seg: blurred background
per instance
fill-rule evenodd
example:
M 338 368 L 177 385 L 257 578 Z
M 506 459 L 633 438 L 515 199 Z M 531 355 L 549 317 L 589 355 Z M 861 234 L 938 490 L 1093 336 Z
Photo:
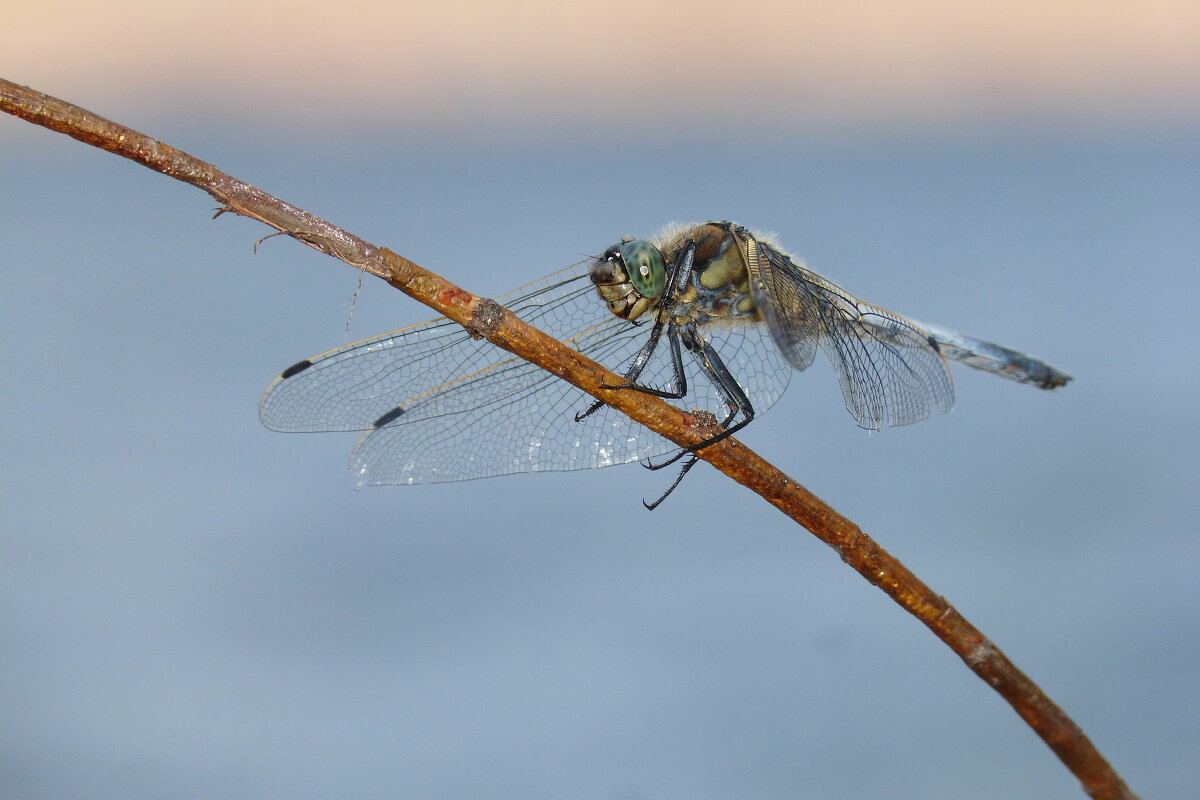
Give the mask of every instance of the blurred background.
M 1053 395 L 956 367 L 956 412 L 912 426 L 867 435 L 850 419 L 826 361 L 795 377 L 786 396 L 740 437 L 863 527 L 954 604 L 1073 716 L 1143 798 L 1195 798 L 1200 720 L 1196 366 L 1184 351 L 1200 336 L 1195 310 L 1200 260 L 1200 15 L 1194 2 L 693 2 L 187 3 L 0 2 L 2 74 L 158 137 L 482 294 L 495 295 L 670 221 L 729 219 L 778 234 L 783 245 L 863 299 L 1040 355 L 1077 378 Z M 1082 796 L 1074 779 L 1016 715 L 935 638 L 804 531 L 703 464 L 656 513 L 641 509 L 670 479 L 635 467 L 358 491 L 345 465 L 355 434 L 282 435 L 259 426 L 257 397 L 282 367 L 332 346 L 427 319 L 427 308 L 283 237 L 251 247 L 268 229 L 228 216 L 213 222 L 207 194 L 8 116 L 0 120 L 0 413 L 0 793 L 12 798 L 785 798 L 1054 798 Z

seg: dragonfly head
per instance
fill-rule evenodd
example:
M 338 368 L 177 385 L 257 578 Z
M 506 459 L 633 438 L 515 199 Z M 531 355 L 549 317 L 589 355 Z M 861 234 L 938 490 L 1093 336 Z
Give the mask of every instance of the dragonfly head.
M 644 314 L 664 292 L 667 278 L 665 263 L 661 253 L 655 245 L 643 240 L 629 240 L 617 244 L 607 250 L 590 268 L 590 277 L 600 296 L 609 306 L 613 314 L 633 321 Z

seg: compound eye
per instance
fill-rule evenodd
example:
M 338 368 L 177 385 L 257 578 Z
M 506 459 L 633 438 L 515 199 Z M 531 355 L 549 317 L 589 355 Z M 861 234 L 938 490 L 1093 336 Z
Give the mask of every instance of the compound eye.
M 636 290 L 644 297 L 650 299 L 658 298 L 665 291 L 666 277 L 666 270 L 661 253 L 653 244 L 643 240 L 633 240 L 619 245 L 617 251 L 625 266 L 628 275 Z

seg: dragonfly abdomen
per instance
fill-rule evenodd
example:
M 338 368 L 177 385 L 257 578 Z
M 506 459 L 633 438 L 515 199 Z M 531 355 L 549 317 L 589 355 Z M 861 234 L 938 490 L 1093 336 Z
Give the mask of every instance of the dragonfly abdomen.
M 1001 345 L 937 326 L 919 323 L 933 338 L 944 356 L 976 369 L 994 374 L 1021 383 L 1026 383 L 1042 389 L 1054 389 L 1064 386 L 1072 380 L 1071 376 L 1034 357 Z

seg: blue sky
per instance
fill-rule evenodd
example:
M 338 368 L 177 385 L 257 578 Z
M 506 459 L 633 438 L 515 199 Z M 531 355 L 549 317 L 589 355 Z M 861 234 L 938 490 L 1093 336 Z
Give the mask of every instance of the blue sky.
M 355 273 L 282 238 L 250 248 L 266 231 L 242 219 L 209 220 L 212 202 L 202 193 L 15 119 L 0 120 L 0 249 L 4 254 L 0 577 L 1 781 L 21 797 L 281 796 L 707 798 L 748 797 L 1063 797 L 1079 790 L 1072 778 L 1018 718 L 928 633 L 800 529 L 702 464 L 657 513 L 640 508 L 665 479 L 635 467 L 358 491 L 344 464 L 355 435 L 280 435 L 257 424 L 257 396 L 285 365 L 344 342 Z M 585 116 L 530 95 L 514 106 L 487 80 L 446 101 L 453 109 L 430 122 L 385 91 L 404 77 L 341 45 L 319 53 L 326 72 L 374 90 L 380 114 L 340 113 L 330 94 L 274 87 L 256 107 L 254 76 L 219 73 L 198 93 L 188 57 L 142 61 L 153 91 L 119 91 L 79 65 L 22 55 L 6 74 L 155 135 L 485 295 L 496 295 L 633 233 L 650 234 L 670 220 L 728 218 L 776 233 L 788 248 L 865 300 L 1038 354 L 1077 377 L 1053 395 L 956 368 L 957 410 L 915 426 L 870 435 L 853 426 L 827 363 L 795 376 L 785 398 L 740 437 L 858 523 L 960 609 L 1073 715 L 1142 796 L 1187 798 L 1200 777 L 1188 744 L 1197 740 L 1196 591 L 1196 373 L 1180 353 L 1197 336 L 1197 133 L 1187 101 L 1111 94 L 1112 108 L 1048 115 L 1037 91 L 1005 90 L 1005 114 L 981 119 L 978 101 L 935 104 L 929 115 L 847 112 L 835 125 L 807 125 L 797 115 L 756 116 L 721 94 L 680 117 L 645 110 L 688 106 L 653 90 L 625 103 L 620 74 L 599 73 L 594 94 L 615 98 L 611 113 Z M 417 322 L 428 312 L 371 279 L 354 302 L 351 340 Z M 1028 52 L 1052 52 L 1058 26 L 1012 28 Z M 1165 56 L 1143 68 L 1142 96 L 1176 85 Z M 289 64 L 308 63 L 283 32 L 258 28 Z M 759 75 L 733 59 L 723 81 Z M 839 65 L 875 40 L 844 42 Z M 518 38 L 510 60 L 525 64 L 532 45 Z

